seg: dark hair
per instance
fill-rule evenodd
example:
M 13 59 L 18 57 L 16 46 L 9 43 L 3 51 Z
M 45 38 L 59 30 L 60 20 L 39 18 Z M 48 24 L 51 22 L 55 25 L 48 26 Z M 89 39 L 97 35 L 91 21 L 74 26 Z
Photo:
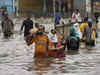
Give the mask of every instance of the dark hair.
M 56 30 L 55 29 L 51 29 L 51 33 L 52 32 L 56 33 Z
M 39 25 L 40 26 L 37 28 L 42 29 L 45 31 L 45 27 L 43 25 Z
M 38 28 L 39 28 L 39 23 L 35 23 L 35 27 Z
M 79 9 L 77 7 L 76 11 L 79 12 Z
M 85 17 L 84 20 L 84 22 L 87 22 L 88 21 L 88 17 Z
M 90 28 L 92 28 L 92 22 L 88 22 L 89 29 Z

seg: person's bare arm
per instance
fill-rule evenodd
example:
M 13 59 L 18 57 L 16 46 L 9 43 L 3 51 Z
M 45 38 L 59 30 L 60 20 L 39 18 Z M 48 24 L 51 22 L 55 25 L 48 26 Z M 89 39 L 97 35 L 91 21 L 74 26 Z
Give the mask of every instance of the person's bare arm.
M 26 42 L 28 46 L 30 45 L 35 41 L 36 35 L 30 35 L 26 37 Z

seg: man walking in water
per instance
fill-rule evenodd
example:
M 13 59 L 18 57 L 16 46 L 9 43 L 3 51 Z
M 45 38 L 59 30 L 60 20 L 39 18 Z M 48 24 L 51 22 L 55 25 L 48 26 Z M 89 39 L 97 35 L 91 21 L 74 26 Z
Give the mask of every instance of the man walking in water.
M 1 24 L 2 28 L 2 31 L 4 35 L 4 38 L 9 38 L 13 33 L 14 28 L 14 24 L 13 24 L 12 20 L 9 19 L 7 15 L 6 15 L 3 20 Z
M 28 36 L 30 34 L 29 31 L 29 30 L 33 28 L 33 21 L 32 21 L 30 16 L 28 15 L 26 20 L 24 20 L 20 30 L 21 33 L 24 27 L 24 37 Z

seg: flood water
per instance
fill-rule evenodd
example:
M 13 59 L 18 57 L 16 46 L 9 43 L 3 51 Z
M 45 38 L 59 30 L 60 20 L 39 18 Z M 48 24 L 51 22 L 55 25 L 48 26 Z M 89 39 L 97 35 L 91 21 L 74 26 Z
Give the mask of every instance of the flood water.
M 8 40 L 4 39 L 3 39 L 2 32 L 0 35 L 0 75 L 100 75 L 100 49 L 99 51 L 100 46 L 100 42 L 99 38 L 95 41 L 97 41 L 96 47 L 89 49 L 89 50 L 81 47 L 79 51 L 72 51 L 68 52 L 67 50 L 66 55 L 67 55 L 66 58 L 59 59 L 49 58 L 41 58 L 37 59 L 33 58 L 34 48 L 34 43 L 32 46 L 28 47 L 25 43 L 24 38 L 23 40 L 23 35 L 18 35 L 20 34 L 16 32 L 14 36 L 14 38 Z M 19 30 L 20 26 L 19 27 L 17 26 L 18 31 Z

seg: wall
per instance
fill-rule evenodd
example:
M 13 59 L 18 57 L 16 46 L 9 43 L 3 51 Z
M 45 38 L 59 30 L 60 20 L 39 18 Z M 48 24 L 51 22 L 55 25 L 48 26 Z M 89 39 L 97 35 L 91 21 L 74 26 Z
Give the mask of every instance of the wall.
M 21 13 L 22 14 L 27 14 L 28 12 L 33 13 L 38 13 L 42 12 L 43 8 L 42 7 L 42 0 L 19 0 L 19 10 Z

